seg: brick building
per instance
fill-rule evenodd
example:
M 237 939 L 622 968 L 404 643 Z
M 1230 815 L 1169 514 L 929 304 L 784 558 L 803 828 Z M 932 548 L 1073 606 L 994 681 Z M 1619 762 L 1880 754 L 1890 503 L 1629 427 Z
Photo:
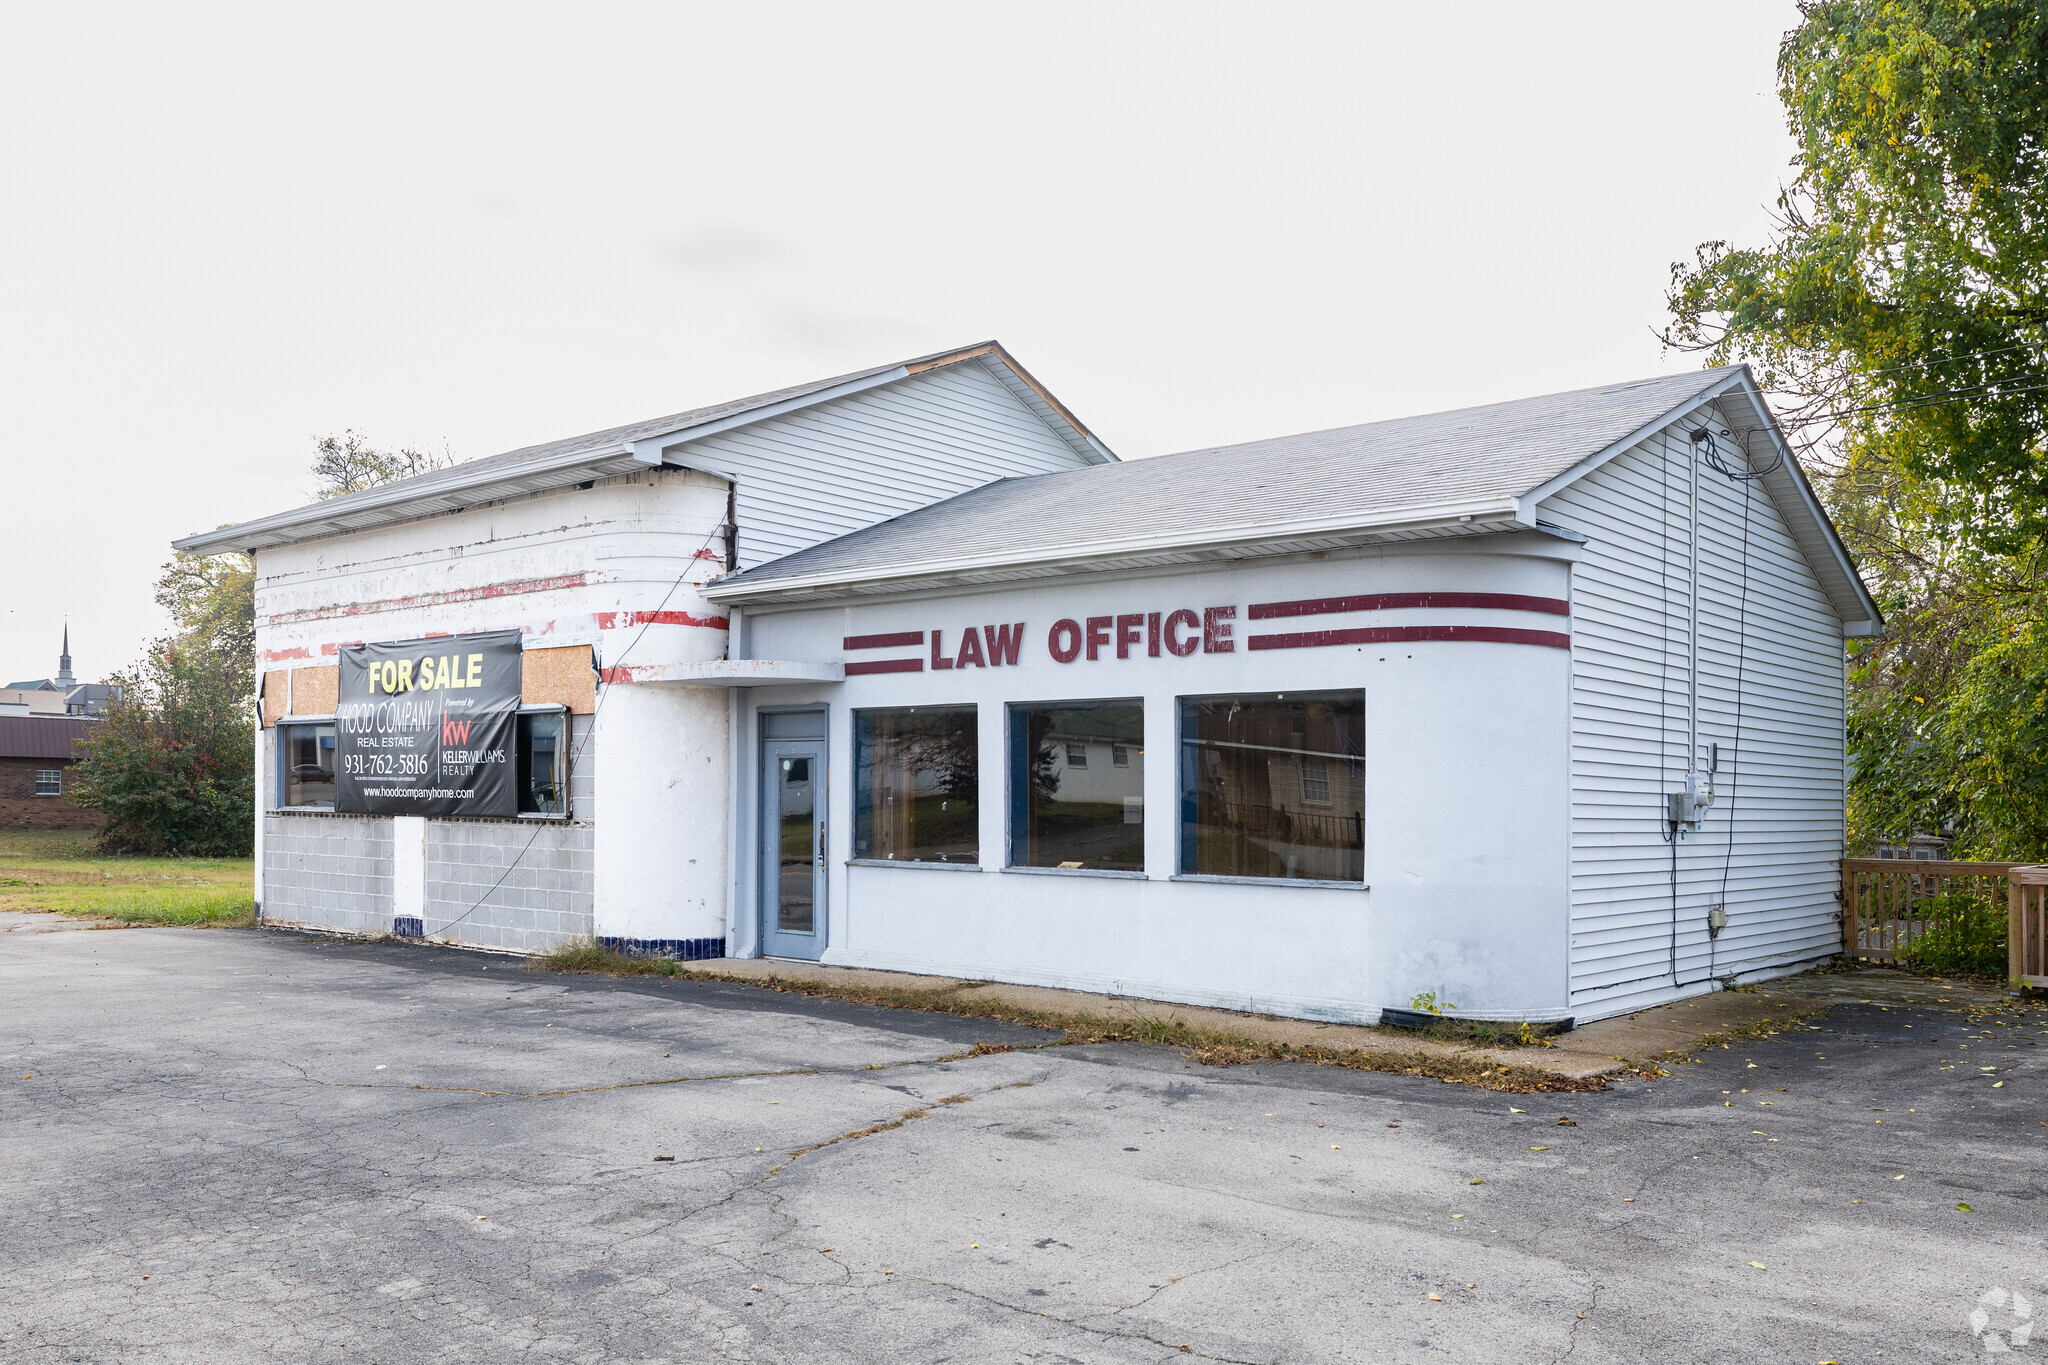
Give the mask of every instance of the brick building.
M 80 807 L 71 799 L 73 743 L 84 736 L 95 721 L 73 717 L 0 715 L 0 829 L 51 829 L 92 828 L 102 823 L 98 812 Z

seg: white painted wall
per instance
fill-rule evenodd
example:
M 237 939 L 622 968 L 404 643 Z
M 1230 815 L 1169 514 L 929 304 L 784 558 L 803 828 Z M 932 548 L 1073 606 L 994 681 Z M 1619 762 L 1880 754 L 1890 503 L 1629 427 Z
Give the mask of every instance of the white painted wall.
M 1679 843 L 1675 976 L 1672 967 L 1671 846 L 1663 841 L 1663 794 L 1682 785 L 1687 765 L 1687 464 L 1689 419 L 1675 424 L 1542 504 L 1541 517 L 1589 537 L 1574 576 L 1573 1012 L 1583 1019 L 1608 1015 L 1715 988 L 1716 978 L 1782 971 L 1836 951 L 1838 860 L 1843 854 L 1845 673 L 1841 624 L 1761 483 L 1749 485 L 1749 583 L 1745 607 L 1742 583 L 1743 488 L 1701 466 L 1701 741 L 1721 744 L 1720 798 L 1701 829 Z M 1716 942 L 1707 933 L 1708 908 L 1725 900 L 1730 923 Z M 1741 735 L 1736 734 L 1738 639 L 1742 637 Z
M 392 819 L 393 852 L 392 895 L 394 917 L 424 918 L 426 905 L 427 859 L 426 818 L 414 816 L 397 816 Z
M 727 698 L 723 689 L 630 683 L 608 687 L 596 719 L 597 746 L 604 757 L 601 796 L 603 815 L 595 829 L 596 931 L 599 937 L 651 941 L 724 939 L 728 798 L 731 778 L 727 742 Z
M 264 669 L 334 664 L 340 643 L 415 638 L 431 633 L 521 629 L 531 645 L 594 643 L 604 665 L 652 665 L 720 658 L 724 649 L 725 617 L 698 590 L 722 573 L 726 486 L 714 477 L 690 470 L 660 469 L 598 481 L 592 489 L 547 493 L 431 518 L 257 552 L 256 600 L 258 665 Z M 650 624 L 641 615 L 660 610 L 663 618 Z
M 828 687 L 757 689 L 749 696 L 748 767 L 759 753 L 751 715 L 764 705 L 829 705 L 831 863 L 828 961 L 1090 989 L 1327 1019 L 1376 1020 L 1380 1009 L 1432 990 L 1474 1016 L 1549 1018 L 1566 1015 L 1570 653 L 1558 648 L 1460 641 L 1247 652 L 1242 641 L 1256 632 L 1376 625 L 1463 624 L 1566 630 L 1563 617 L 1439 608 L 1251 623 L 1249 603 L 1355 593 L 1454 590 L 1566 597 L 1574 545 L 1535 533 L 1183 571 L 1066 580 L 1049 585 L 903 601 L 747 613 L 746 646 L 755 657 L 842 659 L 843 636 L 941 627 L 952 642 L 967 625 L 1026 621 L 1028 638 L 1020 666 L 862 676 Z M 1355 688 L 1366 690 L 1366 884 L 1371 889 L 1177 881 L 1177 697 Z M 1140 696 L 1146 705 L 1146 873 L 1139 878 L 1006 870 L 1005 703 L 1016 701 Z M 980 871 L 848 865 L 853 803 L 852 708 L 966 702 L 979 706 L 982 798 Z M 1046 631 L 1058 618 L 1235 605 L 1235 652 L 1058 664 L 1046 652 Z M 747 822 L 736 902 L 754 914 L 752 771 L 733 805 Z

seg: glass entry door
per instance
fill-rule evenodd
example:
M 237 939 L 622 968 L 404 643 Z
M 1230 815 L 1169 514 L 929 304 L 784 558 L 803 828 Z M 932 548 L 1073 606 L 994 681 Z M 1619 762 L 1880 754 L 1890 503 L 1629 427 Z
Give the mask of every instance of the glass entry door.
M 761 868 L 763 951 L 768 956 L 819 959 L 825 942 L 826 843 L 824 768 L 825 746 L 823 740 L 770 740 L 765 743 L 762 773 Z

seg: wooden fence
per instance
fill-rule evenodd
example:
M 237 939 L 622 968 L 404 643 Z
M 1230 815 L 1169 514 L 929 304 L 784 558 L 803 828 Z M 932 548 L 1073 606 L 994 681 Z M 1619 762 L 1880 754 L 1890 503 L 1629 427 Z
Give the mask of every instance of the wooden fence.
M 1914 942 L 1974 902 L 1987 907 L 2004 903 L 2009 917 L 2009 977 L 2048 989 L 2048 866 L 1991 862 L 1850 858 L 1842 863 L 1843 949 L 1848 955 L 1879 961 L 1896 961 Z
M 2009 880 L 2009 977 L 2038 989 L 2048 989 L 2048 866 L 2026 865 L 2011 869 Z

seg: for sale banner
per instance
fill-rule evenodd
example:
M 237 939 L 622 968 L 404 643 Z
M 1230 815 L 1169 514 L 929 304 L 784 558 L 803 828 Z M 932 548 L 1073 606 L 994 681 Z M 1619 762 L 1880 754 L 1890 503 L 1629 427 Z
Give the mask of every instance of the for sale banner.
M 521 632 L 515 630 L 343 647 L 340 651 L 336 743 L 336 811 L 374 814 L 513 817 L 517 814 L 515 730 L 521 693 Z

